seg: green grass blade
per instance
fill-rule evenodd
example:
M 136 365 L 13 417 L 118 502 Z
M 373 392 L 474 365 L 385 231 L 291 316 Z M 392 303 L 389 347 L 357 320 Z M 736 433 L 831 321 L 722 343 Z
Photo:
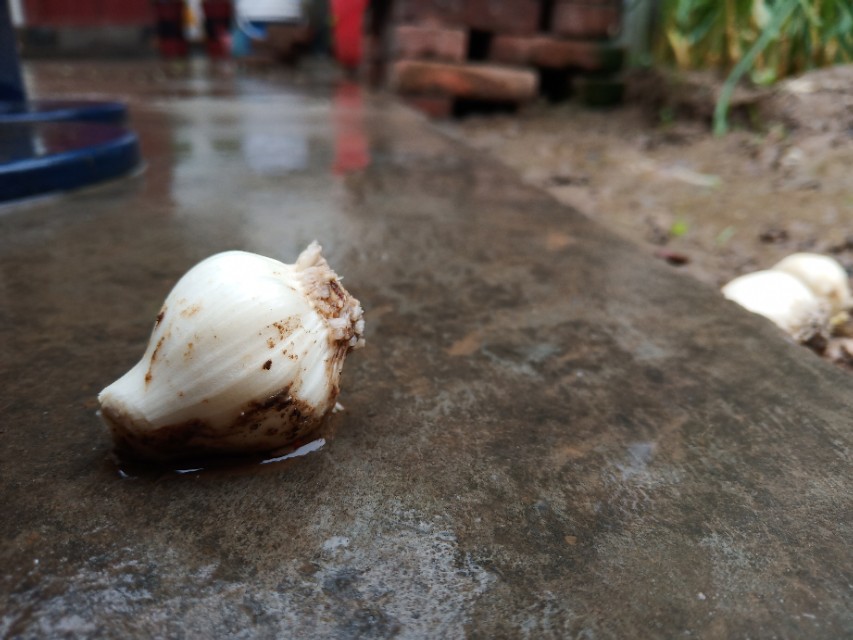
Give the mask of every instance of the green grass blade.
M 724 135 L 728 130 L 728 111 L 732 95 L 737 84 L 745 72 L 751 68 L 756 58 L 774 39 L 778 38 L 781 27 L 799 5 L 802 0 L 784 0 L 773 8 L 773 14 L 770 22 L 749 50 L 737 63 L 729 75 L 724 84 L 715 107 L 713 122 L 714 133 L 719 136 Z

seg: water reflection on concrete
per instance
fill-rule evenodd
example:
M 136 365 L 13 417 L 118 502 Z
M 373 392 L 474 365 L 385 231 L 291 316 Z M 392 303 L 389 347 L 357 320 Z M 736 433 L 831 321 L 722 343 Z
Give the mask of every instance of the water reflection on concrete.
M 368 135 L 365 123 L 365 112 L 363 90 L 359 85 L 353 82 L 343 82 L 336 87 L 333 99 L 333 114 L 335 138 L 335 159 L 333 169 L 336 174 L 345 174 L 364 169 L 370 162 Z

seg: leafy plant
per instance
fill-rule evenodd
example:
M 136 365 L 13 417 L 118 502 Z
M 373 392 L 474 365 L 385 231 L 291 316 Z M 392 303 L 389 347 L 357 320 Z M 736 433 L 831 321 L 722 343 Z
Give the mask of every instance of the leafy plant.
M 675 63 L 681 69 L 716 69 L 730 74 L 718 101 L 714 119 L 716 133 L 725 133 L 729 100 L 737 82 L 748 72 L 753 82 L 764 84 L 813 68 L 838 63 L 853 61 L 853 3 L 849 0 L 663 0 L 662 30 L 657 47 L 658 60 Z

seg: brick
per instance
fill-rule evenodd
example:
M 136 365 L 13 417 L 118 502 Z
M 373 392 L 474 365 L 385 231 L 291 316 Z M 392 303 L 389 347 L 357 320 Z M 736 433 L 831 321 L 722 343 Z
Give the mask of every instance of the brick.
M 551 22 L 551 31 L 558 35 L 582 38 L 603 38 L 612 37 L 619 33 L 621 28 L 622 16 L 620 4 L 598 4 L 580 3 L 569 0 L 559 0 L 554 4 Z
M 444 119 L 452 115 L 453 109 L 454 98 L 450 96 L 429 96 L 405 95 L 401 97 L 405 103 L 431 118 L 438 119 Z
M 542 5 L 539 0 L 466 0 L 464 16 L 464 20 L 468 27 L 497 34 L 520 35 L 532 35 L 536 33 L 539 27 L 541 9 Z
M 395 22 L 429 26 L 462 27 L 496 33 L 502 33 L 518 35 L 532 35 L 538 30 L 542 3 L 538 0 L 396 0 L 394 11 Z
M 447 64 L 441 63 L 403 60 L 393 64 L 391 72 L 391 86 L 399 93 L 438 95 L 490 101 L 525 102 L 535 98 L 537 91 L 537 74 L 531 70 L 505 68 L 496 65 L 468 64 Z
M 492 41 L 489 53 L 489 59 L 498 63 L 514 65 L 531 65 L 549 68 L 563 68 L 572 65 L 576 56 L 574 43 L 560 40 L 548 36 L 527 37 L 505 36 L 496 36 Z
M 402 25 L 394 28 L 392 44 L 392 57 L 396 58 L 419 59 L 429 59 L 453 62 L 461 62 L 465 60 L 468 43 L 468 35 L 466 30 L 441 28 L 432 26 L 420 26 Z
M 496 36 L 492 41 L 488 59 L 498 63 L 514 65 L 532 65 L 537 67 L 555 69 L 576 68 L 588 71 L 609 71 L 621 69 L 623 63 L 624 49 L 609 42 L 560 39 L 548 36 L 537 36 L 529 38 L 510 36 Z
M 425 26 L 446 27 L 462 27 L 466 26 L 465 19 L 466 0 L 398 0 L 394 3 L 393 16 L 395 23 L 417 24 Z

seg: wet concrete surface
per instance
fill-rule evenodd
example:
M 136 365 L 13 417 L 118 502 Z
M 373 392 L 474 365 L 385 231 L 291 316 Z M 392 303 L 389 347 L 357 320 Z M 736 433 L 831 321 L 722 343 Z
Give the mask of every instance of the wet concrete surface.
M 0 213 L 0 326 L 2 402 L 0 478 L 4 516 L 0 522 L 0 635 L 5 637 L 602 638 L 838 638 L 853 635 L 850 467 L 852 395 L 849 376 L 788 341 L 773 328 L 521 181 L 507 168 L 440 135 L 413 113 L 347 86 L 325 87 L 276 76 L 259 78 L 131 64 L 91 67 L 71 82 L 68 67 L 44 64 L 28 69 L 39 92 L 75 89 L 127 98 L 149 168 L 134 179 Z M 347 410 L 332 417 L 320 449 L 283 463 L 189 474 L 122 471 L 112 457 L 108 434 L 96 416 L 96 393 L 139 359 L 160 304 L 175 280 L 199 259 L 223 249 L 245 249 L 289 261 L 314 237 L 366 310 L 368 346 L 347 359 L 340 400 Z

